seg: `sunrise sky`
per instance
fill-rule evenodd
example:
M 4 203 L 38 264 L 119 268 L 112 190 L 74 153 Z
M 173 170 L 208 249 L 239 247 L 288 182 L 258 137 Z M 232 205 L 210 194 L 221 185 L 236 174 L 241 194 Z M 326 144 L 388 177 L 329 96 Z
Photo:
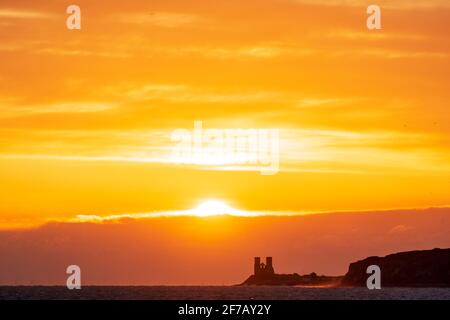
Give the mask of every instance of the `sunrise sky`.
M 46 258 L 56 242 L 52 232 L 59 234 L 62 248 L 67 244 L 61 230 L 72 225 L 95 238 L 97 232 L 111 242 L 118 233 L 125 249 L 135 227 L 143 234 L 145 225 L 164 241 L 185 240 L 189 231 L 199 236 L 184 246 L 212 251 L 211 258 L 219 254 L 214 245 L 224 249 L 224 238 L 233 239 L 236 249 L 246 242 L 246 231 L 255 232 L 250 220 L 269 233 L 271 217 L 297 219 L 271 230 L 278 251 L 280 265 L 294 269 L 297 262 L 288 258 L 296 248 L 279 249 L 295 239 L 308 241 L 309 263 L 304 270 L 343 273 L 348 260 L 369 253 L 387 253 L 391 250 L 448 245 L 448 211 L 417 217 L 402 223 L 409 216 L 392 210 L 395 221 L 380 222 L 378 238 L 360 248 L 340 247 L 339 265 L 327 265 L 322 257 L 311 253 L 318 242 L 324 251 L 328 242 L 315 233 L 314 240 L 303 239 L 299 230 L 308 233 L 338 225 L 340 229 L 325 239 L 338 243 L 361 241 L 373 220 L 353 226 L 353 215 L 340 225 L 337 213 L 308 229 L 297 215 L 322 212 L 361 212 L 407 208 L 445 207 L 450 204 L 450 39 L 450 0 L 376 0 L 382 9 L 382 30 L 369 31 L 366 26 L 366 7 L 374 1 L 354 0 L 253 0 L 238 1 L 184 0 L 75 1 L 81 7 L 82 30 L 69 31 L 66 27 L 68 1 L 34 1 L 1 0 L 0 9 L 0 227 L 4 241 L 0 251 L 16 258 L 37 236 L 45 247 L 37 260 Z M 202 121 L 204 128 L 279 129 L 279 173 L 264 176 L 252 166 L 229 166 L 207 159 L 201 164 L 171 162 L 173 148 L 172 133 L 178 129 L 193 130 L 195 121 Z M 143 219 L 153 216 L 208 216 L 225 212 L 239 217 L 232 221 L 236 235 L 227 231 L 228 222 L 205 225 L 178 217 L 171 224 Z M 179 280 L 173 272 L 152 280 L 136 277 L 135 282 L 187 283 L 213 282 L 213 275 Z M 142 219 L 142 227 L 114 225 L 110 231 L 97 231 L 91 222 L 107 222 L 123 218 Z M 14 231 L 45 226 L 36 234 L 23 234 L 23 246 L 7 237 Z M 250 259 L 260 247 L 243 247 L 233 260 Z M 28 282 L 26 275 L 0 278 L 0 282 Z M 222 281 L 235 281 L 247 267 L 246 263 Z M 405 236 L 392 240 L 392 230 L 407 235 L 414 230 L 414 244 Z M 0 266 L 0 270 L 14 270 L 12 260 Z M 203 248 L 203 243 L 211 235 L 211 247 Z M 98 277 L 96 282 L 107 283 L 109 278 Z M 138 242 L 150 241 L 145 234 Z M 162 243 L 159 253 L 167 249 Z M 109 280 L 124 283 L 125 279 Z
M 49 220 L 67 220 L 81 214 L 107 215 L 190 209 L 209 198 L 220 199 L 231 206 L 247 210 L 302 212 L 427 207 L 449 205 L 450 174 L 449 37 L 450 0 L 412 1 L 377 1 L 382 9 L 382 31 L 369 31 L 366 27 L 366 1 L 309 1 L 305 0 L 193 1 L 77 1 L 82 13 L 82 31 L 68 31 L 65 25 L 67 1 L 5 1 L 0 4 L 0 159 L 0 226 L 4 228 L 37 225 Z M 169 158 L 174 143 L 170 138 L 174 129 L 192 129 L 196 119 L 209 128 L 275 128 L 280 130 L 280 172 L 272 176 L 263 176 L 250 168 L 225 169 L 220 165 L 199 166 L 170 164 Z

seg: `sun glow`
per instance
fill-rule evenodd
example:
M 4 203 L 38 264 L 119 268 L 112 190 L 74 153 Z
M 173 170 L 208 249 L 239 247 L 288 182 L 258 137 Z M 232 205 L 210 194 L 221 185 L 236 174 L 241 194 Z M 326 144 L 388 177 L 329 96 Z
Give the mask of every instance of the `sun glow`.
M 222 201 L 216 200 L 208 200 L 199 204 L 196 208 L 192 210 L 193 214 L 197 216 L 203 217 L 219 215 L 232 214 L 236 214 L 240 211 L 239 210 L 232 208 Z
M 227 215 L 231 216 L 252 217 L 272 215 L 272 216 L 283 215 L 294 215 L 293 213 L 287 212 L 251 211 L 233 208 L 221 200 L 210 199 L 202 202 L 195 208 L 185 210 L 169 211 L 138 213 L 121 214 L 105 216 L 91 215 L 78 215 L 71 221 L 80 222 L 94 222 L 117 221 L 123 219 L 140 219 L 164 217 L 180 217 L 185 216 L 200 217 L 223 216 Z

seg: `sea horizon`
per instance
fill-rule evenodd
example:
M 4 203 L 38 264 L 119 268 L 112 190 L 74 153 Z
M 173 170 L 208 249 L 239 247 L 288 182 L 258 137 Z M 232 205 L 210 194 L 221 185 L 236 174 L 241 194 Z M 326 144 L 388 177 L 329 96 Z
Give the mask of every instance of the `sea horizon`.
M 360 287 L 356 288 L 331 287 L 327 288 L 292 286 L 162 286 L 85 286 L 78 290 L 69 290 L 63 286 L 37 286 L 0 286 L 0 300 L 131 300 L 349 300 L 450 300 L 450 288 L 383 288 L 379 290 L 368 290 Z

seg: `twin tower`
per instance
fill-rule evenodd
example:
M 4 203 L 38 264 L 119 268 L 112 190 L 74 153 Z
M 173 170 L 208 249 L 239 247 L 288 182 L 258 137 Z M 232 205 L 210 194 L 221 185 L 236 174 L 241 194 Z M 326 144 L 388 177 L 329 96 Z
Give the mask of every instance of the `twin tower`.
M 266 263 L 261 263 L 261 258 L 259 257 L 255 257 L 254 260 L 254 275 L 273 275 L 274 273 L 274 269 L 272 263 L 272 257 L 266 257 Z

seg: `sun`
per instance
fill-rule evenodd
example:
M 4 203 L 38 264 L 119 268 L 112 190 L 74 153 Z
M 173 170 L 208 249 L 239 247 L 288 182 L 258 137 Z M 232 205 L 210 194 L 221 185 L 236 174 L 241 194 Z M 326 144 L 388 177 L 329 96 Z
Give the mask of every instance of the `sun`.
M 194 215 L 201 217 L 213 216 L 220 215 L 231 214 L 235 214 L 238 210 L 235 209 L 231 207 L 224 202 L 219 200 L 208 200 L 201 203 L 194 209 L 193 210 Z

